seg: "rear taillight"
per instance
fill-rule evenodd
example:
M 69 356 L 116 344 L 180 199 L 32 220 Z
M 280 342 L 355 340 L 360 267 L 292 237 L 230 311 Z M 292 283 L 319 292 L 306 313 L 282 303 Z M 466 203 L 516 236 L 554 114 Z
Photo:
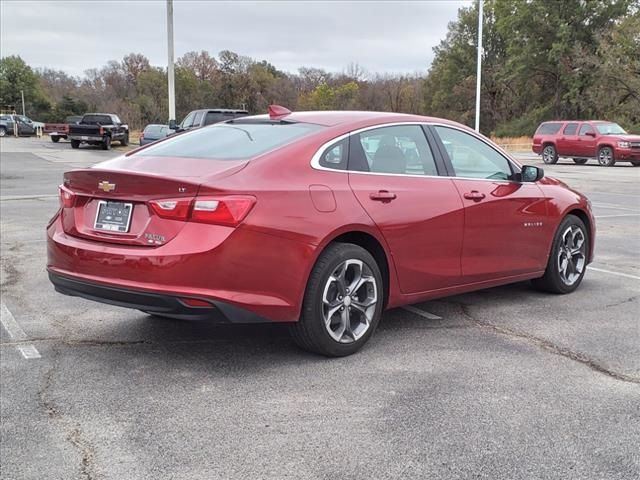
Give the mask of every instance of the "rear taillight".
M 238 225 L 247 215 L 255 203 L 256 197 L 237 195 L 219 196 L 154 200 L 149 202 L 154 213 L 163 218 L 204 223 L 234 226 Z
M 192 198 L 177 198 L 175 199 L 170 199 L 156 200 L 149 202 L 154 212 L 160 217 L 165 218 L 179 220 L 187 220 L 191 208 Z
M 63 208 L 72 208 L 75 203 L 76 195 L 72 192 L 62 185 L 59 185 L 59 194 L 60 206 Z

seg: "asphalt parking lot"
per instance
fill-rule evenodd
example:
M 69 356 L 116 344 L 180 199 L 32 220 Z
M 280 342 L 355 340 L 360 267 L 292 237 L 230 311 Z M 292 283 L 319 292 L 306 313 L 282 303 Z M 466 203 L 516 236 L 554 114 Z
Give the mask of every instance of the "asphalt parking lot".
M 58 207 L 57 190 L 63 171 L 116 156 L 124 150 L 71 149 L 69 143 L 54 144 L 45 140 L 2 138 L 0 145 L 1 196 L 2 324 L 0 331 L 1 479 L 439 479 L 631 479 L 640 478 L 640 169 L 625 164 L 610 168 L 568 162 L 544 167 L 547 174 L 563 180 L 590 196 L 597 218 L 596 261 L 591 265 L 580 289 L 569 296 L 542 294 L 521 283 L 388 311 L 377 334 L 357 356 L 328 360 L 296 349 L 283 326 L 218 326 L 205 323 L 162 320 L 137 312 L 56 294 L 46 276 L 45 224 Z M 525 155 L 528 163 L 541 164 L 537 158 Z

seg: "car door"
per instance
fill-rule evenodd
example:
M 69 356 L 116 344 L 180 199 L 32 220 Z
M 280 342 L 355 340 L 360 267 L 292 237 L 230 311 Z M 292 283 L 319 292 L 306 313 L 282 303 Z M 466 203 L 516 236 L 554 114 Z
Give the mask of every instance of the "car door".
M 579 146 L 578 150 L 581 157 L 595 157 L 597 148 L 595 136 L 595 130 L 590 124 L 584 123 L 579 127 L 578 142 Z
M 547 203 L 541 190 L 537 184 L 514 181 L 519 170 L 510 160 L 479 136 L 453 126 L 434 126 L 433 130 L 440 142 L 441 149 L 454 177 L 453 181 L 464 203 L 464 237 L 461 263 L 463 283 L 471 283 L 512 276 L 543 270 L 546 263 L 549 234 L 547 223 Z
M 557 153 L 561 156 L 572 156 L 577 155 L 576 151 L 579 149 L 578 138 L 578 122 L 568 122 L 558 137 L 556 148 L 557 146 Z
M 373 128 L 353 133 L 350 138 L 349 145 L 348 173 L 350 186 L 362 206 L 380 230 L 387 243 L 394 261 L 401 291 L 405 293 L 417 293 L 460 284 L 460 258 L 462 246 L 464 211 L 462 202 L 452 179 L 439 175 L 445 168 L 441 158 L 435 156 L 427 140 L 423 127 L 416 123 Z

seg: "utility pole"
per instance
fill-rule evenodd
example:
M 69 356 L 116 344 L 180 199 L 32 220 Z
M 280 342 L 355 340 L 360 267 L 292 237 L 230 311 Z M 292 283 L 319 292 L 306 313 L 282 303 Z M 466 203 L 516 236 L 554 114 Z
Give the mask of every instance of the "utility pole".
M 481 72 L 482 50 L 483 22 L 483 6 L 484 0 L 478 0 L 478 30 L 477 63 L 477 71 L 476 94 L 475 119 L 475 130 L 479 133 L 480 119 L 480 107 L 481 85 Z
M 22 90 L 21 89 L 22 106 L 23 116 L 26 116 L 25 104 L 24 95 L 24 91 Z
M 169 118 L 169 122 L 176 120 L 175 109 L 175 86 L 174 63 L 174 49 L 173 26 L 173 0 L 167 0 L 167 29 L 168 51 L 168 98 Z

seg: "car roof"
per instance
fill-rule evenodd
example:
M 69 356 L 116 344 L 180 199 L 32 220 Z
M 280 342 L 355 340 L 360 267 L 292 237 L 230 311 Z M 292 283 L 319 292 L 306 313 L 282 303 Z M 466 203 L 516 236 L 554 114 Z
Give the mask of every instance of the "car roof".
M 202 109 L 194 110 L 189 113 L 196 112 L 201 112 L 201 111 L 205 112 L 226 113 L 248 113 L 248 110 L 236 109 L 212 108 L 204 108 L 206 109 Z
M 386 112 L 366 111 L 306 111 L 304 112 L 295 112 L 279 117 L 278 120 L 294 122 L 318 124 L 319 125 L 331 127 L 349 123 L 356 124 L 367 123 L 373 125 L 380 123 L 397 122 L 433 122 L 457 125 L 455 122 L 439 118 L 408 114 Z M 244 117 L 240 120 L 272 120 L 268 115 L 257 115 L 255 116 Z
M 614 123 L 616 122 L 605 120 L 552 120 L 548 121 L 541 122 L 541 126 L 542 124 L 555 123 L 585 123 L 589 124 L 604 123 Z

